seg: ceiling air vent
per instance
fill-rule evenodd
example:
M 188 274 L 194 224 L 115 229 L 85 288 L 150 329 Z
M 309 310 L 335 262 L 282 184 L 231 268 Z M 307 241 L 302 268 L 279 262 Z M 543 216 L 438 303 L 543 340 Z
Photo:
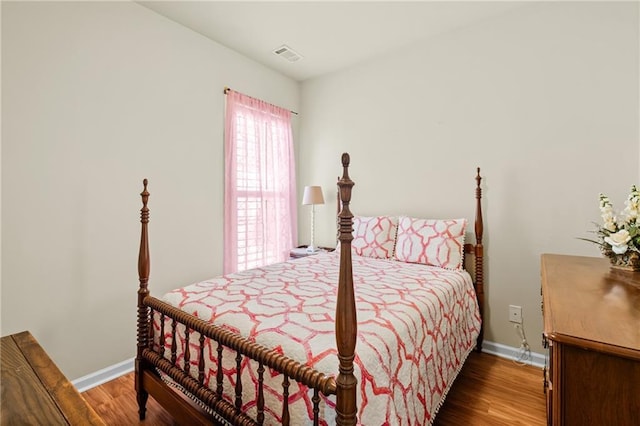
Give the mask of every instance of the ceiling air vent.
M 283 45 L 273 50 L 274 54 L 281 57 L 286 60 L 290 62 L 296 62 L 304 57 L 294 51 L 290 47 Z

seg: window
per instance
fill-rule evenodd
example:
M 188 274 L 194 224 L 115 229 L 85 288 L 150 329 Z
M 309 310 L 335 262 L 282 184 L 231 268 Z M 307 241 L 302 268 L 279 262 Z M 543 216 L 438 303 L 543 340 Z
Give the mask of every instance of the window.
M 290 111 L 233 91 L 228 91 L 225 130 L 225 225 L 224 248 L 224 272 L 229 273 L 261 266 L 286 260 L 297 239 L 297 217 L 294 156 Z

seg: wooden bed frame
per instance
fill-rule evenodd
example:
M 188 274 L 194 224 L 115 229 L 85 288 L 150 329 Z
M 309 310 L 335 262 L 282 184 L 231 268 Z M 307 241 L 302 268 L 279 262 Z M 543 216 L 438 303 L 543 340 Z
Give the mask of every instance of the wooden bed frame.
M 329 377 L 309 367 L 246 339 L 186 313 L 150 295 L 148 288 L 150 261 L 147 229 L 149 220 L 147 180 L 143 181 L 141 220 L 141 237 L 138 263 L 139 281 L 137 312 L 137 355 L 135 361 L 135 381 L 140 421 L 145 419 L 147 395 L 151 396 L 180 423 L 193 425 L 222 424 L 220 418 L 234 425 L 261 425 L 264 420 L 264 400 L 262 382 L 265 366 L 284 375 L 282 418 L 284 426 L 289 423 L 288 398 L 289 378 L 314 389 L 314 412 L 317 420 L 320 392 L 325 395 L 336 395 L 336 425 L 355 425 L 357 421 L 357 380 L 354 374 L 354 361 L 357 332 L 357 318 L 353 283 L 351 249 L 353 216 L 349 208 L 353 183 L 348 174 L 350 158 L 345 152 L 342 156 L 343 174 L 338 183 L 342 208 L 339 214 L 340 265 L 335 324 L 336 343 L 338 352 L 339 365 L 336 377 Z M 242 411 L 242 381 L 236 376 L 235 401 L 231 403 L 222 397 L 222 347 L 226 347 L 236 352 L 237 367 L 241 364 L 243 357 L 248 357 L 258 363 L 257 415 L 255 420 Z M 474 255 L 474 285 L 482 319 L 484 302 L 483 253 L 483 223 L 481 205 L 480 168 L 476 176 L 476 191 L 475 244 L 465 244 L 465 253 Z M 198 377 L 189 376 L 190 352 L 185 350 L 183 363 L 176 363 L 176 324 L 185 325 L 185 346 L 189 346 L 189 334 L 196 331 L 199 335 Z M 204 377 L 204 357 L 205 337 L 217 342 L 218 364 L 217 389 L 213 390 L 203 385 Z M 171 319 L 172 336 L 171 361 L 164 357 L 164 325 L 166 319 Z M 161 316 L 160 351 L 154 351 L 152 344 L 154 338 L 152 321 L 154 312 Z M 176 384 L 169 385 L 157 374 L 159 370 L 170 376 Z M 480 351 L 483 338 L 482 325 L 475 349 Z M 177 387 L 197 398 L 198 403 L 185 396 Z M 216 412 L 219 418 L 209 412 Z

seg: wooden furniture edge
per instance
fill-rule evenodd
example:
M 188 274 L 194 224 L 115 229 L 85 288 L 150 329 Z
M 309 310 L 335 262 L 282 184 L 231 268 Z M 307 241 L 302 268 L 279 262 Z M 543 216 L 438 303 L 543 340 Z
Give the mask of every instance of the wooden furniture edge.
M 142 372 L 142 380 L 145 390 L 163 407 L 170 407 L 166 409 L 174 416 L 182 420 L 189 425 L 200 425 L 205 426 L 215 424 L 215 420 L 207 413 L 202 409 L 196 405 L 179 391 L 175 390 L 164 382 L 155 374 L 148 370 Z
M 549 348 L 548 363 L 545 368 L 544 383 L 547 396 L 547 423 L 555 425 L 570 424 L 635 424 L 640 408 L 637 392 L 638 375 L 640 371 L 640 347 L 637 343 L 638 328 L 632 326 L 630 335 L 624 327 L 637 319 L 637 284 L 640 280 L 632 273 L 624 272 L 621 277 L 615 270 L 610 270 L 607 260 L 602 258 L 561 254 L 543 253 L 541 257 L 541 289 L 544 324 L 543 335 L 543 347 Z M 610 294 L 621 297 L 610 304 Z M 629 339 L 616 339 L 617 336 L 629 336 Z M 619 293 L 609 293 L 614 289 L 619 289 Z M 627 316 L 616 317 L 617 313 Z M 610 309 L 598 310 L 604 306 Z
M 147 363 L 143 356 L 144 350 L 149 346 L 150 316 L 150 310 L 145 303 L 145 298 L 149 296 L 148 283 L 150 271 L 150 260 L 148 236 L 149 209 L 147 205 L 150 194 L 147 189 L 148 179 L 143 179 L 143 191 L 140 195 L 142 200 L 143 206 L 141 210 L 141 232 L 138 263 L 139 287 L 137 293 L 137 351 L 135 361 L 135 374 L 134 379 L 138 405 L 139 409 L 139 419 L 144 420 L 146 416 L 146 402 L 148 398 L 148 393 L 144 387 L 143 374 L 144 370 L 151 368 Z
M 343 167 L 343 175 L 339 183 L 342 208 L 339 215 L 340 264 L 336 308 L 335 327 L 339 364 L 339 372 L 336 378 L 336 422 L 338 426 L 355 425 L 357 421 L 357 380 L 354 374 L 354 362 L 357 333 L 357 318 L 352 269 L 352 257 L 351 243 L 353 239 L 353 215 L 350 210 L 350 204 L 352 189 L 355 183 L 349 178 L 348 169 L 350 162 L 350 157 L 348 153 L 343 153 L 341 159 Z
M 72 425 L 105 425 L 102 420 L 67 378 L 63 374 L 56 364 L 48 355 L 29 331 L 24 331 L 9 336 L 15 343 L 17 347 L 28 362 L 36 376 L 55 404 L 64 418 Z
M 585 339 L 554 332 L 544 333 L 549 340 L 556 342 L 570 345 L 575 347 L 598 352 L 605 354 L 617 356 L 635 361 L 640 361 L 640 351 L 632 349 Z
M 540 292 L 542 297 L 541 306 L 541 313 L 543 317 L 543 347 L 546 347 L 547 343 L 545 339 L 549 340 L 549 337 L 552 333 L 552 323 L 551 318 L 552 314 L 548 311 L 546 315 L 545 314 L 544 306 L 550 306 L 549 296 L 548 293 L 544 292 L 541 284 Z M 545 260 L 545 253 L 540 256 L 541 283 L 547 281 L 547 274 Z
M 476 295 L 481 321 L 481 325 L 476 342 L 476 351 L 481 353 L 484 336 L 484 302 L 485 298 L 484 289 L 484 254 L 483 237 L 484 229 L 482 209 L 482 193 L 481 184 L 482 178 L 480 174 L 480 167 L 477 167 L 475 179 L 476 181 L 475 195 L 476 201 L 475 209 L 474 230 L 475 243 L 468 243 L 464 244 L 464 254 L 473 254 L 474 260 L 474 272 L 473 283 Z
M 559 318 L 555 316 L 556 312 L 554 309 L 543 309 L 552 306 L 549 292 L 544 292 L 541 284 L 541 308 L 543 312 L 543 346 L 544 344 L 544 339 L 602 353 L 614 355 L 633 360 L 640 360 L 640 350 L 635 348 L 618 345 L 612 342 L 605 343 L 585 337 L 577 337 L 563 330 L 559 331 L 554 325 Z M 541 283 L 547 282 L 557 266 L 558 259 L 565 259 L 571 261 L 582 262 L 594 259 L 599 259 L 598 262 L 604 262 L 599 258 L 585 256 L 564 254 L 546 253 L 540 254 L 540 267 Z M 611 279 L 611 273 L 618 283 L 618 281 L 624 285 L 635 285 L 624 282 L 630 278 L 627 272 L 619 273 L 615 271 L 609 271 L 607 274 L 607 279 Z

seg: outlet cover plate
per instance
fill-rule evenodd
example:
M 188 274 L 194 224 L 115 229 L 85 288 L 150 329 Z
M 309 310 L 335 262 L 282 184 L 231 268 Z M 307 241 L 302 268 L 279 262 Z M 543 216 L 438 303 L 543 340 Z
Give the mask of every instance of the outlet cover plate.
M 511 305 L 509 305 L 509 321 L 515 323 L 522 324 L 522 310 L 521 306 Z

